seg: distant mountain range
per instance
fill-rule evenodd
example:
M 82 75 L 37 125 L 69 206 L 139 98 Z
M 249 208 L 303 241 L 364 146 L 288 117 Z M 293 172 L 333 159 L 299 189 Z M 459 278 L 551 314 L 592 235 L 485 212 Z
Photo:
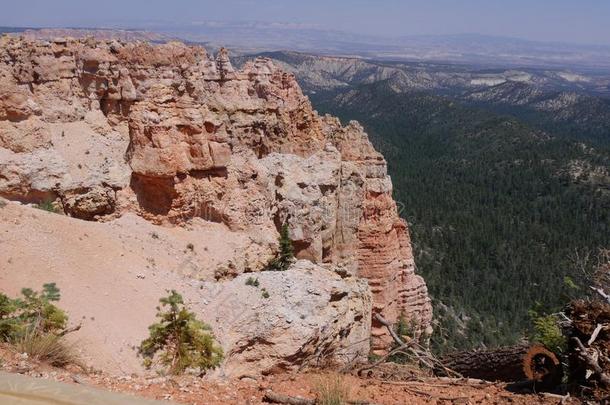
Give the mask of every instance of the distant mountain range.
M 351 58 L 314 55 L 295 52 L 265 52 L 257 55 L 271 58 L 286 70 L 294 73 L 307 93 L 314 99 L 319 99 L 321 94 L 344 92 L 362 85 L 382 82 L 396 93 L 412 93 L 416 91 L 424 91 L 439 96 L 446 96 L 466 105 L 484 108 L 496 113 L 512 115 L 541 129 L 575 138 L 610 143 L 610 74 L 598 73 L 584 73 L 580 70 L 541 68 L 497 68 L 491 69 L 457 64 L 389 62 Z M 238 65 L 253 56 L 234 57 Z
M 191 42 L 205 43 L 212 47 L 227 46 L 236 51 L 244 53 L 278 50 L 291 50 L 328 55 L 350 56 L 383 60 L 406 61 L 428 61 L 446 63 L 476 64 L 491 67 L 567 67 L 591 70 L 610 71 L 610 46 L 539 42 L 520 39 L 470 34 L 431 36 L 426 35 L 395 37 L 384 37 L 321 29 L 311 25 L 283 23 L 202 21 L 182 24 L 152 22 L 148 23 L 134 22 L 122 27 L 108 25 L 109 30 L 152 32 L 161 38 L 177 38 Z M 7 27 L 0 31 L 19 31 L 23 28 Z
M 388 79 L 398 92 L 409 89 L 430 90 L 452 93 L 469 90 L 484 89 L 503 84 L 521 84 L 543 90 L 577 91 L 602 95 L 610 95 L 610 72 L 595 72 L 565 67 L 561 68 L 537 68 L 525 67 L 517 68 L 510 66 L 491 68 L 475 64 L 468 65 L 431 62 L 402 62 L 332 56 L 285 51 L 259 53 L 255 55 L 271 58 L 288 70 L 299 76 L 309 90 L 326 89 L 364 82 L 368 83 Z M 234 58 L 240 62 L 254 55 Z

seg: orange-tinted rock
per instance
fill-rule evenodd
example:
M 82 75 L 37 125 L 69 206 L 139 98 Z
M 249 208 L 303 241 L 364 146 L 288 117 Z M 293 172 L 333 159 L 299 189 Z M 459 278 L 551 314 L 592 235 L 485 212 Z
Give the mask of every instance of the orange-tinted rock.
M 7 157 L 0 165 L 0 195 L 19 199 L 19 194 L 56 195 L 63 201 L 66 213 L 85 219 L 112 217 L 131 211 L 155 223 L 183 224 L 196 217 L 223 224 L 233 231 L 260 229 L 275 235 L 282 223 L 287 222 L 298 258 L 343 266 L 349 273 L 368 279 L 373 292 L 374 309 L 393 322 L 403 313 L 419 333 L 428 330 L 431 319 L 431 307 L 424 281 L 416 274 L 407 227 L 398 215 L 385 160 L 372 146 L 361 126 L 354 122 L 344 127 L 333 117 L 319 117 L 291 74 L 278 70 L 268 59 L 258 58 L 235 70 L 224 48 L 213 58 L 204 49 L 174 42 L 155 46 L 143 43 L 62 39 L 49 42 L 2 38 L 0 49 L 0 154 Z M 381 350 L 390 342 L 385 329 L 373 323 L 373 349 Z M 94 139 L 95 155 L 88 147 L 76 148 Z

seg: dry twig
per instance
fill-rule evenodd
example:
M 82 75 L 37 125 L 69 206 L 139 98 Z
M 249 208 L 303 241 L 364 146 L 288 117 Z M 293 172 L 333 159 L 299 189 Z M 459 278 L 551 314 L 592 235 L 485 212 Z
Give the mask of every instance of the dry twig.
M 82 325 L 82 323 L 79 323 L 79 324 L 73 327 L 64 329 L 56 336 L 61 337 L 62 337 L 70 333 L 76 332 L 77 331 L 81 329 Z
M 606 293 L 603 289 L 592 286 L 590 286 L 591 289 L 596 292 L 606 300 L 606 302 L 610 304 L 610 295 Z
M 597 325 L 588 342 L 588 346 L 590 346 L 596 339 L 598 335 L 603 328 L 604 326 L 601 324 L 597 324 Z
M 416 359 L 427 367 L 431 369 L 439 368 L 446 372 L 449 376 L 462 377 L 460 374 L 444 366 L 443 363 L 434 356 L 426 349 L 416 342 L 413 341 L 406 343 L 400 338 L 394 330 L 393 325 L 379 314 L 375 314 L 374 316 L 377 321 L 384 325 L 393 339 L 398 345 L 393 354 L 400 353 L 415 357 Z M 384 356 L 386 360 L 390 354 Z M 382 363 L 378 362 L 374 366 Z

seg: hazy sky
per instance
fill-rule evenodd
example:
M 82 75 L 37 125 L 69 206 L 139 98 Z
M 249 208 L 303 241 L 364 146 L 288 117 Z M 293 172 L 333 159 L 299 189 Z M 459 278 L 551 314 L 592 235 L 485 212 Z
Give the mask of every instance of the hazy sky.
M 172 0 L 0 0 L 0 25 L 19 26 L 61 26 L 128 25 L 153 21 L 161 21 L 185 23 L 206 20 L 236 21 L 291 22 L 314 24 L 320 28 L 388 36 L 430 34 L 476 33 L 524 38 L 536 40 L 602 44 L 610 45 L 610 0 L 362 0 Z

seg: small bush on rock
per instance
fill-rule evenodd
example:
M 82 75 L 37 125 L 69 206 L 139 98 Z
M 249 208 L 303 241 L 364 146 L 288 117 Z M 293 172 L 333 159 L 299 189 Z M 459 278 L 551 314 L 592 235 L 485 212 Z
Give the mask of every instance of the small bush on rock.
M 142 342 L 139 348 L 139 354 L 144 357 L 144 364 L 148 369 L 152 366 L 155 358 L 173 374 L 180 374 L 189 368 L 195 368 L 203 372 L 209 369 L 213 369 L 221 363 L 223 356 L 222 350 L 215 341 L 210 327 L 197 319 L 194 313 L 189 311 L 184 304 L 182 296 L 172 289 L 168 297 L 160 298 L 161 305 L 157 307 L 159 322 L 149 326 L 150 336 Z
M 294 251 L 293 247 L 292 242 L 289 236 L 288 225 L 286 222 L 282 227 L 280 232 L 279 243 L 279 250 L 275 257 L 271 260 L 267 266 L 268 270 L 278 271 L 282 271 L 287 270 L 294 260 Z
M 258 278 L 248 277 L 245 284 L 248 286 L 258 287 L 259 286 L 259 282 Z

